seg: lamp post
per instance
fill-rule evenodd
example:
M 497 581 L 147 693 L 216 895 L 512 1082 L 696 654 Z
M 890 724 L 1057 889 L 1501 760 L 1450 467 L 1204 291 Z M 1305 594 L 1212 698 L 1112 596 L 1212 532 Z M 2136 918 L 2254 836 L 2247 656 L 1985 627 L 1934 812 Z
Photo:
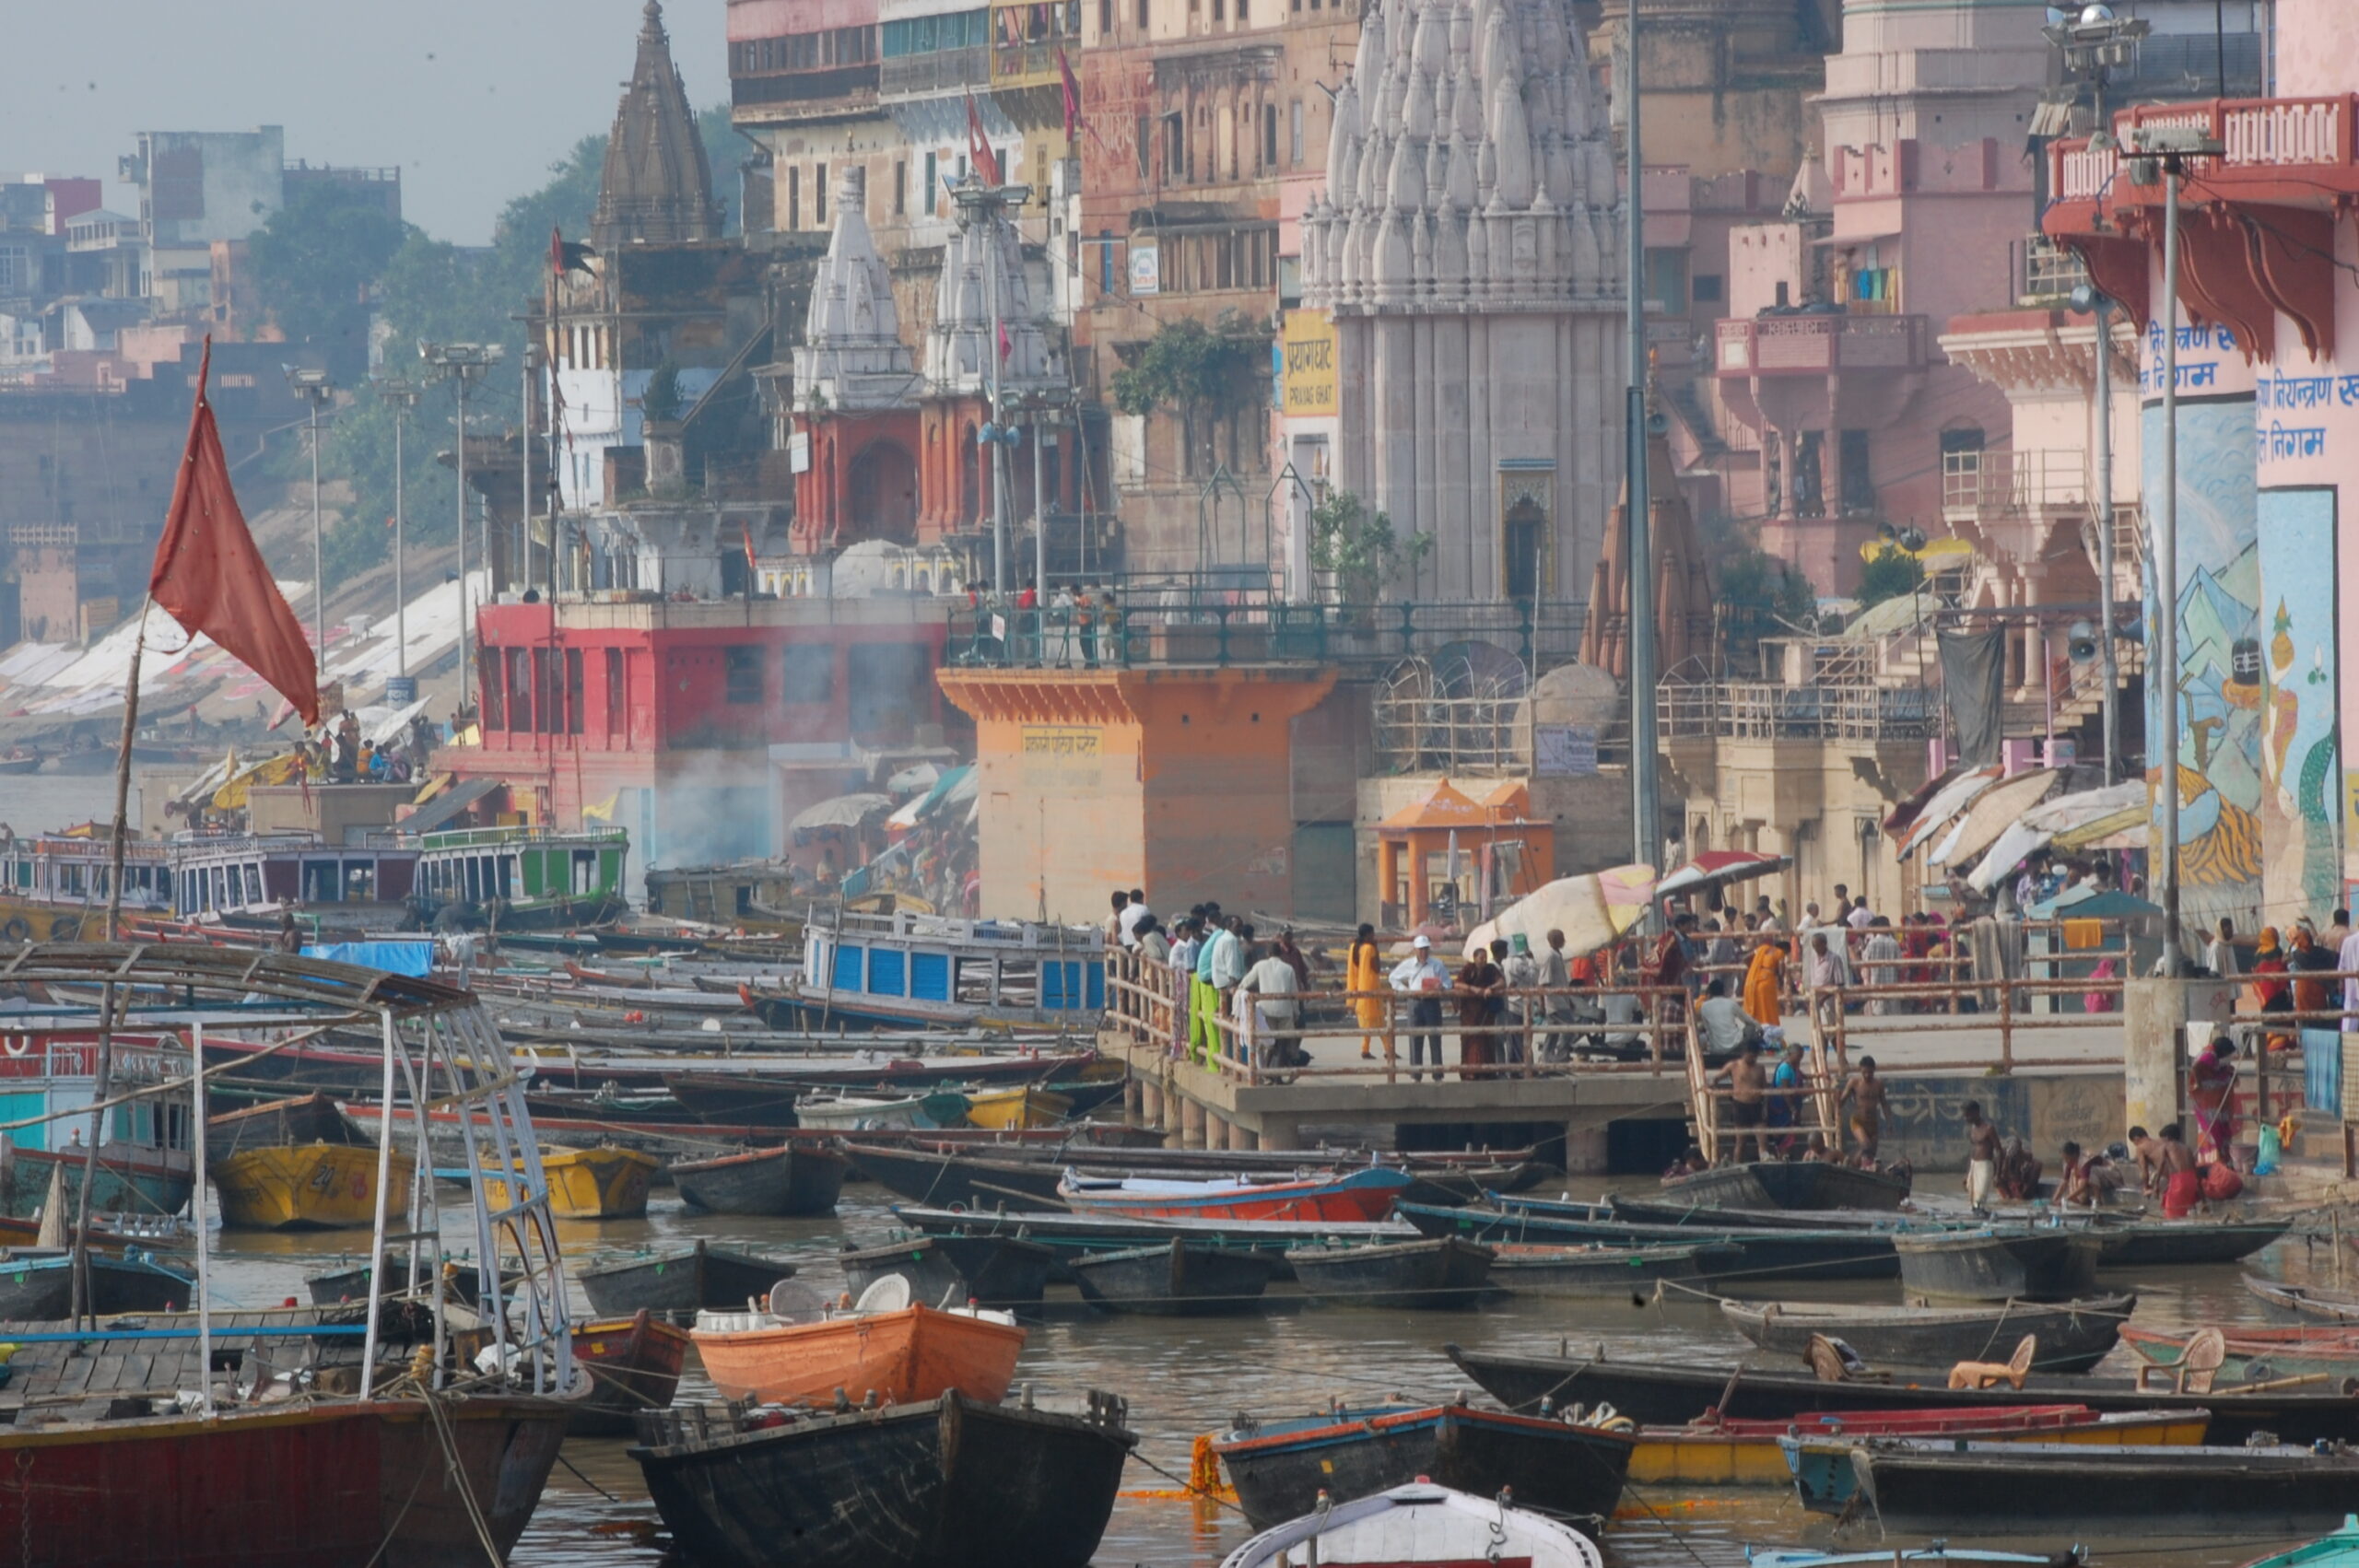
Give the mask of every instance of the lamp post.
M 2094 499 L 2099 532 L 2099 621 L 2097 644 L 2104 683 L 2102 696 L 2103 760 L 2105 782 L 2109 786 L 2118 779 L 2118 667 L 2114 619 L 2115 558 L 2112 477 L 2112 390 L 2110 325 L 2111 300 L 2088 283 L 2076 286 L 2070 299 L 2073 311 L 2092 315 L 2095 332 L 2095 427 L 2094 434 Z
M 321 678 L 325 676 L 324 605 L 327 594 L 324 581 L 319 440 L 321 409 L 334 400 L 335 390 L 324 370 L 286 367 L 286 372 L 291 391 L 309 404 L 309 430 L 311 473 L 311 529 L 314 562 L 314 628 L 315 659 Z
M 1626 11 L 1626 193 L 1625 328 L 1628 338 L 1628 381 L 1625 414 L 1629 625 L 1628 665 L 1631 697 L 1631 778 L 1636 861 L 1660 869 L 1662 837 L 1657 770 L 1656 659 L 1649 486 L 1647 392 L 1648 352 L 1645 318 L 1645 263 L 1637 0 L 1630 0 Z
M 396 678 L 401 681 L 408 700 L 415 700 L 406 668 L 405 521 L 405 440 L 406 415 L 420 395 L 418 388 L 405 379 L 389 378 L 376 381 L 376 396 L 393 408 L 395 416 L 394 521 L 393 563 L 396 603 Z
M 472 612 L 469 597 L 466 538 L 466 401 L 469 385 L 480 380 L 505 354 L 501 345 L 469 343 L 436 344 L 421 341 L 417 346 L 421 359 L 433 368 L 438 375 L 453 382 L 457 406 L 456 456 L 458 545 L 460 556 L 460 708 L 471 707 L 472 678 L 470 647 Z

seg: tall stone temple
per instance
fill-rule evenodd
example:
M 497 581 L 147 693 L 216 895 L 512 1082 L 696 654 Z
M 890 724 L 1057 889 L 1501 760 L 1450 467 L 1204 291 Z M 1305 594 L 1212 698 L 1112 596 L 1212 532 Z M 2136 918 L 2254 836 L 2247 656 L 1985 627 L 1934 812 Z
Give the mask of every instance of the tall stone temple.
M 713 197 L 710 171 L 694 112 L 670 53 L 660 0 L 647 0 L 632 76 L 619 102 L 602 170 L 601 190 L 593 218 L 593 241 L 601 251 L 633 242 L 662 244 L 722 239 L 722 215 Z
M 1621 474 L 1625 365 L 1619 193 L 1604 115 L 1568 7 L 1549 0 L 1380 0 L 1367 10 L 1352 74 L 1335 101 L 1325 190 L 1303 218 L 1305 305 L 1333 314 L 1340 400 L 1332 483 L 1390 516 L 1397 534 L 1431 533 L 1436 543 L 1426 560 L 1389 586 L 1392 596 L 1431 599 L 1576 598 L 1585 594 Z

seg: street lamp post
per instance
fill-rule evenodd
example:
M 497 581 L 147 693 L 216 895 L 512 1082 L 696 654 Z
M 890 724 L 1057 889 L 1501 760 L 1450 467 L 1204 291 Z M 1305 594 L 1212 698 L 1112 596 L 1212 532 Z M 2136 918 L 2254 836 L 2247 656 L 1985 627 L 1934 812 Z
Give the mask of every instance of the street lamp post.
M 405 440 L 406 415 L 418 400 L 419 390 L 406 379 L 381 379 L 377 384 L 377 396 L 393 408 L 395 416 L 394 515 L 393 565 L 396 603 L 396 676 L 406 685 L 405 506 Z
M 320 454 L 320 412 L 334 396 L 335 390 L 324 370 L 286 367 L 289 388 L 308 404 L 311 474 L 311 527 L 314 564 L 313 591 L 315 659 L 320 675 L 325 677 L 324 607 L 326 597 L 323 566 Z
M 1636 860 L 1660 869 L 1663 843 L 1657 772 L 1656 657 L 1650 530 L 1647 384 L 1649 362 L 1645 318 L 1645 263 L 1638 20 L 1638 6 L 1632 0 L 1626 13 L 1626 191 L 1625 328 L 1628 338 L 1628 381 L 1625 413 L 1628 622 L 1628 665 L 1631 698 L 1631 778 Z
M 2097 644 L 2104 684 L 2102 695 L 2103 760 L 2105 782 L 2110 786 L 2118 778 L 2118 696 L 2119 678 L 2114 604 L 2116 566 L 2113 509 L 2112 391 L 2110 315 L 2113 301 L 2085 282 L 2072 290 L 2071 309 L 2093 317 L 2095 333 L 2095 409 L 2094 439 L 2094 508 L 2097 521 L 2100 583 Z
M 469 385 L 481 380 L 505 354 L 502 345 L 468 343 L 436 344 L 421 341 L 417 346 L 421 359 L 434 368 L 438 375 L 453 382 L 457 405 L 457 436 L 455 445 L 458 542 L 460 568 L 460 708 L 471 707 L 472 678 L 470 644 L 473 612 L 470 603 L 466 540 L 466 403 Z

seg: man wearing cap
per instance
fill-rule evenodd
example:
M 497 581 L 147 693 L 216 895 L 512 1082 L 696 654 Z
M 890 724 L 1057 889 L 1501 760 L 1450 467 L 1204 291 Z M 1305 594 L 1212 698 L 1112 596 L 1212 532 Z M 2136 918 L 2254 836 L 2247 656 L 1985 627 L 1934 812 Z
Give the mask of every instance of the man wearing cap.
M 1413 938 L 1411 956 L 1394 967 L 1388 979 L 1392 990 L 1414 995 L 1410 1015 L 1412 1082 L 1420 1082 L 1426 1052 L 1430 1047 L 1438 1081 L 1441 1080 L 1442 1048 L 1439 1034 L 1431 1032 L 1441 1023 L 1441 994 L 1449 986 L 1448 971 L 1434 956 L 1429 938 L 1421 933 Z M 1429 1032 L 1414 1033 L 1421 1028 Z

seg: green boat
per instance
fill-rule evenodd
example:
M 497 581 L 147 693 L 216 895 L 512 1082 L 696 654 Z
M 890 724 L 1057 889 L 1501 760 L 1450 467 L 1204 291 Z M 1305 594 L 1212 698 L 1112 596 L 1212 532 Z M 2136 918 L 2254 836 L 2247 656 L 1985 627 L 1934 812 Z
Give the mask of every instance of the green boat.
M 499 930 L 567 930 L 600 924 L 620 916 L 626 906 L 624 878 L 629 838 L 622 828 L 567 832 L 523 826 L 495 826 L 428 832 L 411 839 L 419 852 L 416 883 L 431 900 L 497 907 L 496 926 Z
M 2347 1515 L 2341 1528 L 2286 1552 L 2264 1557 L 2247 1564 L 2245 1568 L 2359 1568 L 2359 1515 Z

